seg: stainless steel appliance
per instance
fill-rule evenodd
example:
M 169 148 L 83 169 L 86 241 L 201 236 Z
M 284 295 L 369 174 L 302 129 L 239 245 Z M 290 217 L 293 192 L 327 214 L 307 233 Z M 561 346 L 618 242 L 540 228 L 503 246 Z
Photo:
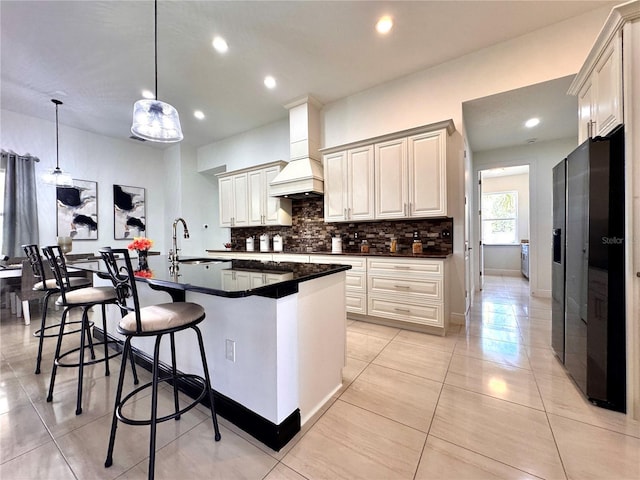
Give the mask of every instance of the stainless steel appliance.
M 607 137 L 587 140 L 554 169 L 554 202 L 552 284 L 552 346 L 579 387 L 594 404 L 615 410 L 625 411 L 626 381 L 624 267 L 624 130 L 621 126 Z

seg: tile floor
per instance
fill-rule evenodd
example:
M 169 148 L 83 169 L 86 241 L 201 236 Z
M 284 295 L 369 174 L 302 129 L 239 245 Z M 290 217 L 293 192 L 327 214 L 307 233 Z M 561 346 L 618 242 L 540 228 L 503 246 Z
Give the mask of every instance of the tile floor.
M 179 422 L 165 422 L 159 427 L 156 478 L 285 479 L 496 479 L 640 479 L 640 424 L 623 415 L 591 406 L 580 394 L 550 350 L 550 300 L 529 297 L 527 283 L 521 278 L 491 277 L 471 309 L 468 327 L 443 338 L 353 321 L 348 323 L 348 360 L 342 389 L 281 452 L 274 452 L 221 418 L 222 441 L 215 444 L 208 410 L 200 407 L 183 416 Z M 74 415 L 76 380 L 73 369 L 61 369 L 52 404 L 45 401 L 54 341 L 47 340 L 43 375 L 32 374 L 37 345 L 29 328 L 3 310 L 0 328 L 0 477 L 4 479 L 146 479 L 148 429 L 119 425 L 113 467 L 103 468 L 116 376 L 106 377 L 102 366 L 89 367 L 90 387 L 85 388 L 83 415 Z M 144 415 L 149 398 L 140 398 L 130 406 Z M 164 390 L 160 405 L 170 409 L 171 396 Z

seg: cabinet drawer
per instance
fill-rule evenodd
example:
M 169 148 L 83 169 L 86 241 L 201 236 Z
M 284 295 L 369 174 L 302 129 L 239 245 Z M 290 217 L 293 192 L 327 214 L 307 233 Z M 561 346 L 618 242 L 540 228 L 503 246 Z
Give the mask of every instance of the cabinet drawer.
M 374 294 L 378 293 L 397 294 L 405 296 L 408 298 L 413 297 L 438 301 L 443 300 L 442 287 L 443 283 L 441 279 L 432 279 L 428 278 L 422 279 L 404 279 L 396 277 L 376 276 L 369 276 L 369 292 Z
M 434 276 L 443 276 L 443 262 L 438 260 L 407 260 L 384 258 L 368 258 L 368 273 L 373 274 L 377 273 L 398 275 L 415 274 L 426 274 Z
M 324 263 L 328 264 L 351 265 L 353 270 L 357 270 L 364 271 L 366 270 L 367 261 L 366 257 L 351 257 L 339 255 L 310 255 L 309 260 L 310 263 Z
M 366 275 L 363 273 L 351 273 L 352 271 L 350 270 L 346 272 L 346 285 L 347 291 L 353 292 L 356 291 L 363 293 L 367 293 L 366 280 Z
M 376 296 L 370 294 L 368 297 L 368 315 L 428 325 L 441 327 L 444 326 L 443 317 L 443 307 L 441 303 L 425 304 L 413 304 L 406 301 L 399 302 L 392 300 L 387 297 Z
M 364 294 L 353 293 L 347 290 L 346 299 L 346 311 L 348 312 L 361 314 L 366 315 L 367 313 L 367 308 L 366 295 Z

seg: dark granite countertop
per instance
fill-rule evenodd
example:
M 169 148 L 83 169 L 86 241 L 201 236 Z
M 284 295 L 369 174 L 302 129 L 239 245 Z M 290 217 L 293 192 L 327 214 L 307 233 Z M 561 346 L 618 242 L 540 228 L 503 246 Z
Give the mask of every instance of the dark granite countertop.
M 425 251 L 421 254 L 414 254 L 408 250 L 396 253 L 372 251 L 368 253 L 362 253 L 358 251 L 344 251 L 339 254 L 335 254 L 329 251 L 309 251 L 288 250 L 281 252 L 259 252 L 261 251 L 248 252 L 245 250 L 222 250 L 208 249 L 206 250 L 209 254 L 214 255 L 218 252 L 233 253 L 260 253 L 277 255 L 284 254 L 316 255 L 357 256 L 363 256 L 368 257 L 372 256 L 383 257 L 406 258 L 433 259 L 445 259 L 451 257 L 452 254 Z
M 148 270 L 140 272 L 139 281 L 149 283 L 151 288 L 169 291 L 191 291 L 225 297 L 245 297 L 253 295 L 275 298 L 280 298 L 297 292 L 299 283 L 350 269 L 350 266 L 340 265 L 261 261 L 255 260 L 217 259 L 213 256 L 205 258 L 197 257 L 181 257 L 180 262 L 174 268 L 165 255 L 148 256 Z M 107 272 L 102 260 L 96 260 L 69 262 L 69 267 L 96 273 Z M 138 261 L 133 257 L 132 264 L 135 269 Z

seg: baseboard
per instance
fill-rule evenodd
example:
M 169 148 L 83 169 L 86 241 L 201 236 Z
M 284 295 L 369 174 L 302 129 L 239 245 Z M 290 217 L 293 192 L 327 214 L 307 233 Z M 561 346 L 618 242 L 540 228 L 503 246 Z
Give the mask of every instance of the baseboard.
M 279 424 L 275 424 L 228 397 L 218 392 L 213 390 L 216 413 L 232 423 L 275 451 L 279 451 L 300 431 L 301 423 L 300 412 L 298 408 Z M 195 399 L 203 389 L 201 385 L 188 379 L 181 379 L 178 383 L 178 390 Z M 140 350 L 132 347 L 136 364 L 151 372 L 153 363 L 152 357 Z M 94 337 L 102 342 L 105 332 L 94 326 Z M 161 375 L 170 375 L 171 371 L 168 365 L 160 363 Z M 209 397 L 205 396 L 201 403 L 210 409 Z M 111 345 L 121 352 L 123 347 L 119 342 Z M 111 335 L 107 335 L 108 340 L 119 340 Z
M 453 313 L 450 313 L 449 318 L 450 324 L 455 325 L 466 325 L 466 318 L 464 314 L 456 313 L 451 312 Z

